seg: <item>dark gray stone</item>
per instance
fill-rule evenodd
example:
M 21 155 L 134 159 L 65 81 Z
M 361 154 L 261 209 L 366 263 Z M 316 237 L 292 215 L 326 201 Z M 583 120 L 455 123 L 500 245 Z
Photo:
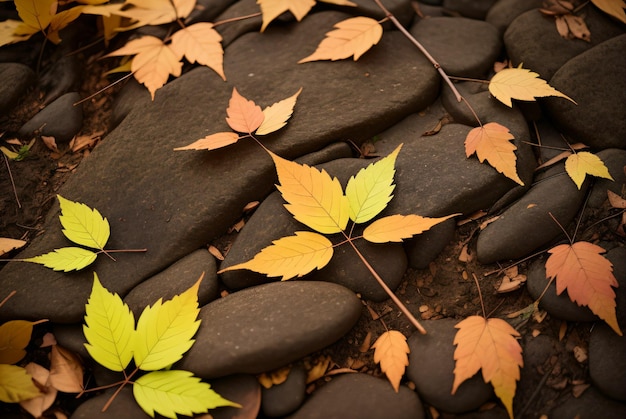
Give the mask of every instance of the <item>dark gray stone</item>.
M 186 25 L 190 25 L 199 22 L 216 22 L 221 21 L 220 14 L 234 3 L 236 3 L 236 0 L 197 0 L 195 7 L 186 19 Z M 223 27 L 229 25 L 218 25 L 217 28 Z M 245 16 L 243 14 L 238 16 Z
M 607 168 L 613 180 L 595 177 L 587 204 L 592 208 L 600 208 L 604 202 L 608 199 L 607 189 L 621 196 L 622 192 L 626 186 L 626 151 L 618 149 L 606 149 L 595 153 L 602 161 Z
M 503 44 L 496 28 L 488 23 L 467 18 L 435 17 L 427 19 L 422 19 L 412 26 L 411 33 L 435 59 L 448 74 L 454 76 L 476 78 L 485 77 L 492 68 L 493 63 L 500 54 Z
M 261 401 L 261 387 L 256 377 L 251 375 L 237 374 L 213 380 L 210 383 L 213 389 L 225 399 L 241 404 L 241 408 L 227 406 L 218 408 L 210 411 L 210 415 L 214 419 L 253 418 L 257 417 L 260 411 Z
M 409 337 L 408 342 L 411 351 L 409 355 L 409 365 L 406 371 L 406 375 L 416 386 L 416 390 L 422 400 L 442 411 L 453 413 L 464 413 L 478 408 L 493 396 L 493 389 L 491 385 L 484 382 L 480 373 L 467 380 L 460 385 L 454 395 L 451 394 L 454 380 L 454 370 L 455 366 L 454 353 L 456 347 L 453 343 L 457 330 L 454 326 L 459 322 L 453 319 L 441 319 L 439 320 L 425 320 L 422 325 L 429 331 L 426 335 L 415 333 Z
M 606 258 L 613 264 L 613 273 L 618 282 L 619 286 L 615 291 L 616 293 L 616 312 L 618 323 L 623 332 L 626 327 L 626 247 L 616 247 L 611 249 L 606 254 Z
M 306 393 L 306 385 L 307 373 L 302 364 L 295 364 L 290 370 L 286 380 L 280 384 L 274 385 L 268 389 L 264 388 L 261 389 L 262 395 L 261 407 L 265 415 L 272 417 L 283 417 L 293 412 L 303 404 Z
M 566 393 L 565 397 L 559 400 L 559 404 L 547 414 L 549 417 L 555 419 L 561 419 L 578 418 L 582 419 L 605 418 L 618 419 L 626 416 L 626 404 L 605 397 L 602 393 L 592 386 L 586 390 L 580 397 L 574 397 L 570 392 Z
M 490 8 L 496 0 L 444 0 L 443 3 L 444 8 L 469 18 L 478 19 L 484 19 Z
M 199 316 L 202 322 L 196 337 L 196 342 L 179 363 L 179 368 L 191 371 L 204 378 L 212 378 L 238 373 L 256 374 L 275 369 L 329 345 L 345 334 L 357 321 L 361 312 L 361 303 L 351 291 L 333 283 L 305 281 L 272 283 L 246 289 L 217 300 L 203 307 Z
M 506 29 L 516 17 L 525 12 L 542 6 L 543 0 L 526 0 L 522 1 L 518 0 L 499 0 L 494 3 L 485 16 L 485 20 L 495 26 L 499 31 L 503 35 Z
M 418 419 L 425 418 L 424 408 L 419 398 L 415 393 L 404 386 L 400 386 L 399 393 L 395 392 L 393 388 L 387 380 L 360 373 L 338 375 L 328 383 L 314 392 L 301 408 L 288 418 L 293 419 L 352 418 Z
M 70 350 L 84 358 L 88 358 L 90 357 L 84 345 L 87 342 L 84 336 L 82 324 L 55 324 L 53 327 L 53 333 L 59 345 Z
M 456 223 L 455 219 L 449 219 L 432 227 L 427 231 L 411 239 L 405 240 L 405 250 L 407 254 L 409 266 L 416 269 L 425 269 L 454 238 Z
M 25 138 L 31 138 L 36 132 L 41 135 L 54 137 L 57 144 L 62 144 L 67 143 L 79 132 L 82 127 L 83 118 L 82 105 L 73 106 L 81 99 L 79 94 L 75 92 L 71 92 L 63 95 L 51 103 L 38 113 L 21 127 L 17 134 Z
M 552 121 L 576 142 L 581 142 L 595 149 L 617 148 L 626 149 L 626 117 L 624 119 L 626 98 L 626 68 L 623 64 L 623 53 L 626 48 L 626 33 L 608 40 L 571 59 L 560 68 L 550 80 L 550 85 L 572 98 L 577 104 L 564 99 L 549 98 L 543 102 Z
M 592 383 L 605 395 L 622 402 L 626 401 L 626 337 L 617 335 L 610 327 L 605 324 L 597 324 L 592 331 L 589 344 L 589 373 Z
M 112 403 L 105 412 L 101 412 L 104 406 L 117 389 L 115 388 L 107 390 L 103 393 L 91 398 L 80 404 L 76 411 L 71 415 L 70 419 L 91 419 L 95 418 L 110 419 L 147 419 L 151 418 L 139 407 L 133 396 L 132 389 L 127 386 L 117 395 Z
M 199 249 L 179 260 L 163 271 L 147 279 L 134 288 L 124 298 L 137 320 L 145 307 L 154 305 L 157 300 L 167 301 L 189 289 L 203 274 L 203 278 L 198 291 L 198 301 L 200 306 L 205 305 L 219 296 L 219 285 L 217 279 L 215 258 L 205 249 Z
M 415 13 L 414 12 L 410 1 L 404 0 L 388 0 L 383 3 L 389 12 L 394 15 L 397 19 L 405 28 L 409 26 Z M 365 16 L 380 20 L 386 17 L 383 11 L 374 1 L 368 0 L 352 0 L 358 6 L 354 7 L 341 7 L 342 11 L 353 14 L 355 16 Z M 389 28 L 395 28 L 393 25 L 389 25 Z
M 32 86 L 35 80 L 35 73 L 28 66 L 17 63 L 0 63 L 0 79 L 2 82 L 0 85 L 0 114 L 6 114 L 15 106 L 20 98 L 30 86 Z

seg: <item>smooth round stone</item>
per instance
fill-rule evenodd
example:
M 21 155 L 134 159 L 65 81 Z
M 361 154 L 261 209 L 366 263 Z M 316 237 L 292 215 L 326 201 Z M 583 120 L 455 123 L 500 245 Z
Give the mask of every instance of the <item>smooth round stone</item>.
M 293 365 L 289 373 L 286 380 L 280 384 L 274 385 L 268 389 L 261 387 L 262 397 L 261 407 L 264 414 L 271 417 L 283 417 L 293 412 L 303 404 L 306 393 L 306 385 L 307 373 L 302 364 Z
M 91 419 L 95 418 L 110 419 L 149 419 L 150 417 L 139 406 L 135 400 L 130 386 L 126 386 L 115 398 L 106 411 L 102 412 L 103 407 L 118 388 L 109 389 L 103 393 L 87 400 L 78 407 L 71 416 L 70 419 Z
M 485 20 L 493 25 L 503 34 L 506 29 L 515 18 L 526 11 L 541 7 L 543 0 L 527 0 L 523 1 L 517 0 L 497 0 L 486 14 Z
M 202 308 L 199 317 L 201 324 L 195 338 L 196 342 L 179 363 L 179 368 L 191 371 L 204 378 L 213 378 L 238 373 L 256 374 L 276 369 L 311 353 L 324 348 L 337 340 L 353 327 L 360 315 L 362 306 L 359 299 L 350 290 L 333 283 L 310 281 L 291 281 L 266 284 L 245 289 L 212 302 Z
M 35 73 L 31 68 L 23 64 L 15 63 L 0 63 L 0 80 L 3 80 L 0 84 L 0 114 L 5 114 L 9 112 L 30 85 L 32 85 L 35 79 Z
M 484 19 L 491 6 L 495 3 L 496 0 L 443 0 L 443 4 L 444 8 L 460 14 L 467 17 L 475 19 Z
M 618 419 L 626 417 L 626 404 L 606 397 L 593 386 L 586 390 L 580 397 L 575 397 L 568 393 L 565 399 L 560 401 L 559 405 L 550 411 L 548 415 L 551 419 L 588 418 Z
M 622 188 L 626 187 L 626 150 L 616 149 L 606 149 L 595 153 L 602 161 L 607 168 L 613 180 L 595 177 L 589 197 L 588 205 L 593 208 L 600 208 L 608 198 L 607 189 L 621 196 Z
M 71 92 L 63 95 L 47 106 L 33 117 L 20 128 L 18 134 L 23 137 L 29 137 L 38 131 L 41 135 L 54 137 L 57 144 L 61 144 L 69 142 L 82 128 L 83 116 L 82 105 L 74 106 L 81 98 L 79 94 L 75 92 Z
M 423 406 L 417 394 L 404 386 L 400 386 L 398 394 L 387 380 L 360 373 L 349 373 L 335 377 L 331 381 L 315 391 L 298 411 L 287 418 L 292 419 L 355 418 L 415 419 L 423 419 L 425 415 Z
M 480 372 L 460 385 L 454 395 L 451 394 L 454 380 L 454 370 L 455 366 L 454 353 L 456 346 L 452 343 L 458 330 L 454 327 L 459 321 L 452 319 L 426 320 L 422 323 L 428 332 L 425 336 L 415 332 L 407 341 L 411 351 L 409 355 L 409 365 L 406 371 L 406 375 L 416 386 L 416 390 L 422 400 L 442 411 L 453 413 L 463 413 L 476 409 L 490 399 L 493 395 L 493 387 L 489 384 L 485 383 Z
M 589 374 L 592 382 L 604 394 L 614 399 L 622 401 L 626 401 L 626 337 L 617 335 L 610 327 L 605 324 L 596 324 L 591 334 L 589 345 Z
M 260 410 L 261 402 L 261 387 L 256 377 L 251 375 L 237 374 L 209 381 L 212 389 L 225 399 L 241 404 L 241 408 L 226 406 L 218 408 L 208 411 L 212 419 L 254 418 L 256 418 Z
M 425 269 L 441 252 L 453 239 L 456 226 L 456 221 L 453 219 L 449 219 L 432 227 L 427 231 L 420 234 L 411 239 L 405 241 L 405 247 L 410 267 L 417 269 Z

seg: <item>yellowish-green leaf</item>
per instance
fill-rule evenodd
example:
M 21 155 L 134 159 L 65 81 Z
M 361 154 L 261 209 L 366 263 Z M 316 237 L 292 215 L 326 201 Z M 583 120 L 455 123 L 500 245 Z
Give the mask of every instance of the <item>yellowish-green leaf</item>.
M 277 131 L 286 125 L 288 120 L 292 115 L 294 106 L 295 106 L 297 98 L 303 89 L 301 88 L 292 96 L 263 109 L 264 118 L 262 123 L 256 131 L 256 134 L 261 135 L 265 135 Z
M 587 174 L 608 179 L 613 180 L 607 168 L 599 157 L 589 152 L 579 152 L 569 156 L 565 162 L 565 168 L 567 173 L 580 190 Z
M 197 318 L 199 312 L 197 295 L 202 276 L 194 285 L 184 292 L 163 303 L 160 298 L 153 306 L 147 306 L 142 313 L 138 321 L 134 349 L 134 358 L 136 366 L 145 371 L 155 371 L 169 366 L 181 359 L 183 354 L 194 344 L 193 337 L 198 329 L 200 322 Z
M 62 214 L 59 218 L 64 229 L 62 230 L 65 236 L 74 243 L 85 246 L 102 250 L 109 238 L 110 234 L 110 227 L 107 219 L 103 217 L 97 209 L 93 209 L 82 203 L 70 201 L 64 198 L 60 195 L 57 195 L 60 205 Z
M 321 60 L 340 60 L 354 56 L 354 61 L 358 60 L 362 55 L 379 42 L 382 36 L 383 32 L 382 26 L 374 19 L 366 17 L 353 17 L 335 24 L 335 29 L 327 33 L 325 38 L 321 42 L 314 53 L 300 60 L 298 63 L 302 63 Z
M 0 402 L 9 403 L 16 403 L 36 397 L 41 393 L 32 381 L 32 377 L 28 374 L 24 368 L 12 365 L 0 364 Z
M 356 223 L 363 223 L 369 221 L 382 211 L 393 197 L 392 193 L 395 187 L 393 180 L 395 173 L 395 162 L 402 145 L 401 143 L 392 153 L 378 161 L 359 171 L 356 176 L 350 178 L 346 187 L 346 196 L 349 202 L 350 210 L 349 215 L 350 219 Z
M 409 365 L 408 354 L 410 350 L 405 337 L 401 332 L 394 330 L 390 330 L 383 333 L 371 347 L 375 349 L 374 356 L 374 362 L 380 363 L 381 371 L 385 373 L 397 394 L 399 390 L 400 382 L 407 366 Z
M 17 249 L 23 247 L 26 243 L 26 241 L 22 240 L 15 239 L 9 238 L 0 238 L 0 255 L 3 255 L 15 249 Z
M 15 5 L 19 16 L 26 25 L 38 31 L 42 31 L 47 28 L 56 12 L 57 8 L 57 0 L 15 0 Z
M 223 398 L 211 388 L 209 384 L 202 382 L 190 372 L 178 370 L 171 370 L 167 371 L 157 371 L 149 373 L 136 380 L 133 386 L 133 394 L 138 404 L 146 413 L 152 417 L 157 413 L 168 418 L 175 419 L 177 414 L 191 416 L 196 413 L 204 413 L 211 409 L 223 406 L 242 407 L 238 404 Z
M 604 12 L 614 17 L 619 20 L 623 23 L 626 23 L 626 13 L 624 10 L 626 7 L 626 2 L 623 0 L 591 0 L 593 4 Z
M 519 68 L 507 68 L 500 71 L 492 78 L 489 84 L 489 90 L 492 95 L 506 105 L 512 108 L 512 99 L 528 101 L 534 101 L 536 97 L 556 96 L 564 98 L 577 103 L 566 95 L 555 89 L 544 80 L 540 78 L 538 74 L 520 66 Z
M 85 324 L 83 330 L 87 342 L 85 346 L 90 355 L 96 362 L 113 371 L 123 371 L 132 359 L 135 342 L 134 315 L 117 294 L 112 293 L 102 286 L 96 273 L 94 273 L 94 281 L 90 297 L 86 306 Z
M 25 349 L 29 342 L 31 337 L 33 327 L 33 323 L 25 320 L 12 320 L 0 325 L 0 364 L 14 364 L 20 361 L 26 354 Z
M 278 189 L 287 203 L 284 207 L 292 213 L 295 219 L 320 233 L 329 234 L 341 232 L 346 228 L 349 216 L 349 205 L 348 200 L 343 193 L 341 185 L 337 178 L 332 178 L 325 170 L 321 171 L 313 167 L 296 163 L 282 158 L 269 151 L 276 167 L 279 182 Z
M 326 237 L 313 232 L 301 231 L 295 233 L 295 236 L 289 236 L 273 241 L 273 244 L 261 250 L 252 260 L 223 269 L 221 272 L 240 269 L 247 269 L 264 274 L 270 277 L 282 276 L 282 280 L 287 280 L 296 277 L 300 277 L 316 269 L 320 269 L 327 265 L 333 254 L 333 245 Z
M 418 215 L 411 214 L 409 215 L 394 215 L 385 217 L 375 221 L 366 228 L 363 233 L 363 237 L 368 241 L 375 243 L 400 242 L 404 239 L 412 237 L 414 235 L 419 234 L 442 222 L 460 214 L 454 214 L 438 218 L 423 217 Z
M 79 270 L 84 268 L 92 263 L 96 260 L 97 255 L 98 254 L 89 250 L 77 247 L 64 247 L 45 254 L 25 259 L 22 261 L 41 264 L 56 271 L 61 271 L 68 272 L 74 270 Z
M 262 15 L 262 25 L 261 32 L 263 32 L 269 24 L 272 21 L 283 13 L 289 11 L 295 16 L 298 21 L 301 21 L 308 13 L 315 4 L 315 0 L 257 0 L 257 4 L 260 6 Z
M 223 69 L 223 56 L 224 52 L 221 43 L 222 37 L 213 27 L 213 23 L 201 22 L 186 27 L 177 31 L 172 37 L 171 42 L 171 48 L 177 55 L 179 59 L 185 56 L 187 60 L 191 63 L 197 62 L 212 69 L 224 80 L 226 80 Z
M 236 143 L 240 138 L 238 134 L 233 132 L 220 132 L 213 134 L 209 135 L 186 146 L 180 147 L 174 149 L 175 151 L 188 150 L 212 150 L 217 149 Z

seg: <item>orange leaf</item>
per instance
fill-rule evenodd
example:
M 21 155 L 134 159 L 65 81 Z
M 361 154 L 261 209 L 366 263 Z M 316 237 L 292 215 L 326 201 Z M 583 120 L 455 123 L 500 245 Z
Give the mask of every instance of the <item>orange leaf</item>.
M 492 122 L 473 129 L 469 132 L 466 138 L 465 143 L 466 156 L 469 157 L 475 152 L 481 163 L 486 159 L 490 165 L 498 171 L 519 184 L 525 185 L 516 173 L 516 156 L 514 152 L 517 148 L 510 141 L 514 138 L 507 128 L 497 123 Z
M 566 289 L 570 299 L 578 304 L 587 306 L 610 326 L 618 335 L 622 335 L 617 321 L 615 308 L 616 304 L 615 300 L 616 296 L 612 287 L 618 287 L 618 283 L 613 274 L 613 267 L 610 261 L 600 255 L 606 251 L 601 247 L 588 242 L 580 241 L 572 245 L 564 244 L 556 246 L 548 251 L 551 255 L 546 262 L 546 278 L 556 278 L 556 289 L 558 296 Z
M 381 369 L 386 375 L 396 392 L 399 392 L 399 385 L 406 368 L 409 364 L 408 357 L 410 350 L 405 337 L 401 332 L 394 330 L 390 330 L 383 333 L 371 347 L 375 349 L 374 356 L 374 362 L 380 363 Z
M 519 368 L 523 366 L 522 349 L 516 339 L 520 334 L 504 320 L 495 318 L 485 319 L 479 316 L 471 316 L 455 325 L 459 330 L 455 336 L 454 343 L 457 347 L 454 354 L 455 364 L 452 394 L 454 394 L 461 383 L 475 375 L 482 368 L 482 375 L 485 382 L 491 382 L 496 394 L 504 404 L 511 418 L 513 418 L 512 406 L 516 388 L 516 383 L 520 376 Z
M 220 148 L 236 143 L 240 138 L 237 133 L 231 132 L 220 132 L 213 134 L 209 135 L 186 146 L 180 147 L 174 149 L 175 151 L 186 150 L 212 150 Z
M 265 108 L 263 111 L 264 116 L 264 120 L 255 133 L 261 135 L 265 135 L 277 131 L 286 125 L 288 119 L 292 116 L 294 107 L 297 99 L 303 88 L 300 88 L 294 95 Z
M 257 0 L 257 4 L 259 4 L 261 9 L 263 22 L 262 25 L 261 32 L 263 32 L 269 24 L 272 21 L 283 13 L 289 11 L 295 16 L 298 21 L 301 21 L 308 13 L 315 4 L 315 0 Z
M 137 22 L 128 27 L 123 28 L 126 30 L 148 25 L 159 25 L 175 21 L 177 19 L 183 19 L 187 17 L 195 7 L 196 0 L 127 0 L 124 5 L 130 5 L 135 7 L 126 8 L 118 11 L 115 14 L 131 19 Z
M 302 63 L 320 60 L 331 60 L 333 61 L 347 58 L 354 55 L 354 62 L 362 55 L 379 42 L 382 36 L 383 30 L 381 25 L 376 20 L 365 17 L 353 17 L 335 24 L 335 30 L 330 31 L 318 46 L 315 52 L 309 56 L 300 60 L 298 63 Z
M 622 0 L 591 0 L 594 5 L 599 8 L 604 12 L 614 17 L 624 23 L 626 23 L 626 13 L 623 8 L 626 8 L 626 3 Z
M 185 56 L 190 63 L 197 62 L 212 69 L 226 81 L 223 69 L 223 51 L 221 43 L 222 38 L 220 34 L 213 28 L 213 24 L 209 23 L 201 22 L 186 27 L 176 32 L 172 37 L 171 48 L 177 55 L 179 59 Z
M 407 215 L 393 215 L 381 218 L 370 224 L 363 232 L 363 238 L 370 242 L 375 243 L 400 242 L 404 239 L 412 237 L 414 235 L 419 234 L 429 229 L 435 225 L 459 214 L 454 214 L 438 218 L 423 217 L 415 214 Z
M 227 110 L 228 117 L 226 119 L 227 123 L 234 131 L 251 134 L 253 132 L 261 125 L 264 119 L 264 115 L 260 107 L 251 100 L 248 100 L 239 94 L 235 87 L 233 91 Z

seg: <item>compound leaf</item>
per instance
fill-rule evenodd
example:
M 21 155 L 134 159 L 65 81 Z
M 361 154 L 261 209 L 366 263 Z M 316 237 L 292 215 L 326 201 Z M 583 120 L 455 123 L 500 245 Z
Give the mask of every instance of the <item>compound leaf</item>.
M 392 193 L 395 187 L 393 180 L 395 173 L 395 162 L 402 145 L 399 145 L 391 154 L 359 171 L 356 176 L 352 176 L 349 180 L 346 189 L 345 194 L 349 202 L 349 218 L 356 223 L 363 223 L 369 221 L 382 211 L 393 197 Z
M 331 242 L 325 237 L 314 232 L 300 231 L 293 236 L 289 236 L 273 241 L 273 244 L 263 249 L 249 261 L 223 269 L 221 272 L 239 269 L 247 269 L 264 274 L 270 277 L 282 276 L 282 280 L 287 280 L 296 277 L 300 277 L 310 272 L 314 269 L 320 269 L 327 265 L 333 254 L 333 247 Z
M 413 214 L 407 215 L 394 215 L 385 217 L 377 220 L 370 224 L 363 232 L 363 238 L 374 243 L 399 242 L 429 229 L 435 225 L 459 214 L 452 214 L 444 217 L 436 218 L 424 217 Z
M 325 170 L 321 171 L 313 167 L 296 163 L 282 158 L 269 151 L 276 167 L 279 182 L 278 189 L 287 203 L 284 207 L 292 213 L 295 219 L 320 233 L 327 234 L 337 233 L 344 230 L 347 226 L 349 210 L 349 204 L 347 199 L 344 195 L 338 179 L 332 178 Z
M 520 376 L 520 369 L 523 365 L 522 349 L 515 337 L 521 336 L 518 332 L 504 320 L 495 318 L 485 319 L 480 316 L 471 316 L 458 323 L 455 327 L 459 329 L 454 338 L 454 343 L 457 347 L 454 353 L 455 364 L 452 394 L 454 394 L 461 383 L 475 375 L 482 368 L 482 375 L 485 382 L 491 382 L 497 396 L 502 401 L 508 412 L 511 419 L 513 418 L 513 411 L 512 406 L 516 388 L 516 383 Z
M 85 246 L 102 250 L 108 241 L 110 234 L 110 227 L 107 219 L 103 217 L 97 209 L 93 209 L 82 203 L 75 202 L 65 199 L 61 195 L 57 195 L 60 204 L 61 212 L 60 221 L 64 229 L 62 231 L 65 236 L 74 243 Z
M 327 33 L 325 38 L 321 42 L 314 53 L 300 60 L 298 63 L 302 63 L 321 60 L 339 60 L 354 56 L 354 61 L 358 60 L 362 55 L 379 42 L 382 36 L 383 32 L 382 26 L 376 20 L 366 17 L 353 17 L 335 24 L 335 29 Z
M 588 242 L 577 242 L 571 245 L 565 244 L 556 246 L 548 251 L 551 255 L 546 262 L 546 277 L 551 278 L 556 278 L 556 289 L 558 296 L 566 289 L 570 299 L 578 304 L 587 306 L 610 326 L 618 335 L 622 335 L 616 316 L 616 295 L 612 287 L 618 287 L 618 283 L 613 273 L 613 266 L 610 261 L 600 254 L 606 251 L 601 247 Z
M 36 397 L 41 394 L 39 390 L 33 382 L 32 377 L 28 374 L 24 368 L 13 365 L 4 364 L 0 364 L 0 401 L 6 403 L 16 403 Z
M 263 32 L 272 21 L 283 13 L 289 11 L 295 16 L 298 21 L 301 21 L 308 13 L 315 4 L 315 0 L 257 0 L 257 4 L 260 5 L 262 16 L 262 23 L 261 32 Z
M 390 330 L 383 333 L 371 347 L 375 349 L 374 356 L 374 362 L 380 363 L 381 369 L 386 375 L 396 392 L 398 392 L 401 379 L 404 374 L 406 366 L 409 366 L 408 354 L 410 350 L 405 337 L 401 332 L 394 330 Z
M 23 259 L 23 261 L 28 262 L 41 264 L 56 271 L 61 271 L 68 272 L 74 270 L 79 270 L 84 268 L 92 263 L 96 260 L 97 255 L 98 254 L 89 250 L 77 247 L 64 247 L 45 254 L 29 258 Z
M 134 357 L 135 363 L 141 370 L 150 371 L 162 369 L 180 360 L 182 356 L 195 342 L 192 338 L 198 329 L 200 322 L 197 318 L 199 311 L 197 297 L 199 287 L 202 277 L 194 285 L 184 292 L 163 303 L 160 298 L 153 306 L 147 306 L 143 311 L 137 323 L 136 338 L 134 346 Z
M 96 362 L 113 371 L 123 371 L 132 359 L 135 342 L 134 315 L 117 294 L 112 293 L 102 286 L 95 271 L 94 273 L 94 281 L 90 297 L 86 306 L 85 324 L 83 330 L 87 342 L 85 346 L 90 355 Z
M 25 349 L 31 338 L 33 323 L 25 320 L 12 320 L 0 325 L 0 364 L 14 364 L 20 361 L 26 354 Z
M 528 101 L 534 101 L 536 97 L 556 96 L 564 98 L 576 103 L 575 101 L 552 87 L 536 73 L 531 70 L 520 68 L 507 68 L 500 71 L 494 75 L 489 84 L 489 90 L 492 95 L 506 105 L 512 107 L 512 99 Z
M 175 151 L 188 150 L 212 150 L 221 148 L 236 143 L 240 138 L 238 134 L 233 132 L 218 132 L 220 133 L 211 134 L 190 144 L 186 146 L 180 147 L 174 149 Z
M 589 152 L 579 152 L 571 155 L 565 160 L 565 168 L 567 173 L 580 190 L 587 174 L 608 179 L 613 180 L 607 168 L 599 157 Z
M 176 419 L 177 414 L 191 416 L 195 413 L 203 413 L 215 408 L 223 406 L 242 407 L 238 404 L 223 398 L 211 388 L 209 384 L 202 382 L 190 372 L 177 370 L 151 372 L 137 379 L 133 386 L 133 393 L 137 402 L 144 411 L 153 418 L 156 412 L 168 418 Z
M 228 124 L 234 131 L 244 133 L 250 134 L 253 132 L 260 126 L 264 119 L 264 114 L 260 107 L 251 100 L 248 100 L 239 93 L 234 87 L 227 111 L 228 116 L 226 120 Z
M 201 22 L 186 27 L 177 31 L 172 37 L 171 42 L 171 48 L 180 60 L 184 56 L 191 63 L 197 62 L 212 69 L 224 80 L 226 80 L 223 69 L 223 58 L 224 52 L 221 43 L 222 37 L 213 27 L 213 23 Z
M 261 135 L 265 135 L 277 131 L 286 125 L 288 119 L 292 116 L 294 107 L 296 103 L 297 98 L 303 89 L 301 87 L 295 94 L 288 98 L 278 102 L 268 107 L 263 110 L 264 117 L 263 121 L 256 131 L 256 134 Z

